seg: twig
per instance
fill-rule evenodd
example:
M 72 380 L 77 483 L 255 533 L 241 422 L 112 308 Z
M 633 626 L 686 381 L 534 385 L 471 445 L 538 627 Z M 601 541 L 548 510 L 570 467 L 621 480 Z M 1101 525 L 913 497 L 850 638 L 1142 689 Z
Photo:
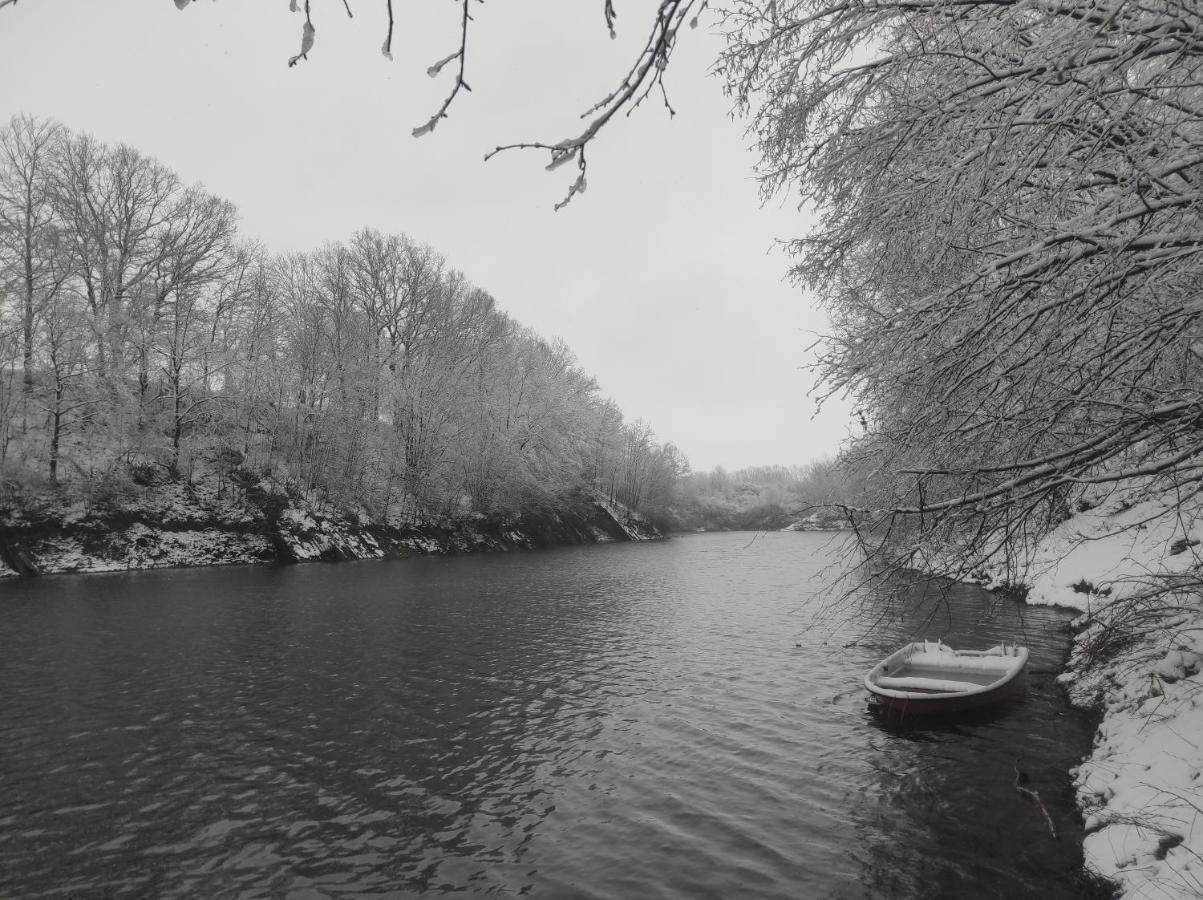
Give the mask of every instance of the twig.
M 426 73 L 435 78 L 447 63 L 458 60 L 458 69 L 454 86 L 451 92 L 437 111 L 425 124 L 412 130 L 413 137 L 420 137 L 433 131 L 439 121 L 447 116 L 447 111 L 459 93 L 461 89 L 471 92 L 471 88 L 465 80 L 465 71 L 469 23 L 472 19 L 469 10 L 470 0 L 461 0 L 462 15 L 461 20 L 461 36 L 458 50 L 429 67 Z
M 394 29 L 394 14 L 392 0 L 386 0 L 386 5 L 388 16 L 388 27 L 385 40 L 382 48 L 382 52 L 385 57 L 390 60 L 392 59 L 391 47 Z
M 300 53 L 290 58 L 288 62 L 288 67 L 294 67 L 300 59 L 308 59 L 307 55 L 313 45 L 315 37 L 315 29 L 312 23 L 310 4 L 309 0 L 305 0 L 304 11 L 306 20 L 303 26 L 302 33 L 302 44 Z M 295 2 L 292 8 L 295 8 Z
M 1012 764 L 1015 772 L 1015 787 L 1017 791 L 1029 797 L 1037 804 L 1041 811 L 1051 834 L 1054 839 L 1058 839 L 1058 834 L 1053 820 L 1041 798 L 1037 791 L 1022 786 L 1021 779 L 1024 777 L 1018 768 L 1017 762 Z
M 584 152 L 587 146 L 621 109 L 627 115 L 640 106 L 654 87 L 660 86 L 666 108 L 675 116 L 663 84 L 663 76 L 674 48 L 680 28 L 687 22 L 691 28 L 696 26 L 697 16 L 707 5 L 707 0 L 661 0 L 647 41 L 620 85 L 584 112 L 580 117 L 588 123 L 579 135 L 556 142 L 524 142 L 498 146 L 484 156 L 486 161 L 503 151 L 535 149 L 549 151 L 551 159 L 547 169 L 552 170 L 571 160 L 576 161 L 579 174 L 563 200 L 555 206 L 557 210 L 563 208 L 575 194 L 585 191 L 587 171 Z M 613 5 L 607 2 L 605 11 L 607 24 L 613 36 Z

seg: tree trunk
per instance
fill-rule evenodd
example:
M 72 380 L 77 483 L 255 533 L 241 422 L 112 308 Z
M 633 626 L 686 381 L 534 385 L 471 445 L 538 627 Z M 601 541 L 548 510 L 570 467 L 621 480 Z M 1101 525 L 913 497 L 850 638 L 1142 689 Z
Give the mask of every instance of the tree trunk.
M 62 410 L 63 382 L 56 378 L 55 399 L 52 418 L 52 428 L 49 459 L 49 479 L 52 484 L 57 484 L 57 475 L 61 429 L 62 425 Z
M 172 471 L 178 478 L 181 435 L 182 431 L 181 396 L 179 383 L 180 375 L 178 369 L 174 375 L 173 429 L 172 440 Z
M 32 397 L 34 384 L 33 369 L 34 283 L 32 249 L 32 241 L 27 229 L 25 245 L 24 304 L 22 322 L 22 334 L 23 344 L 22 348 L 23 364 L 21 427 L 22 435 L 27 428 L 28 404 Z

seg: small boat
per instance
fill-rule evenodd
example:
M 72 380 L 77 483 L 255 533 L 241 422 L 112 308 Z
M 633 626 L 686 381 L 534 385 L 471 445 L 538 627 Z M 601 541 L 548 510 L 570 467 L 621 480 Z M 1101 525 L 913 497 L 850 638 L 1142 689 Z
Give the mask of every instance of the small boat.
M 952 649 L 940 641 L 924 641 L 905 645 L 872 668 L 864 678 L 865 686 L 886 707 L 908 715 L 951 713 L 988 705 L 1024 692 L 1024 670 L 1029 657 L 1029 649 L 1021 646 L 1002 644 L 980 651 Z

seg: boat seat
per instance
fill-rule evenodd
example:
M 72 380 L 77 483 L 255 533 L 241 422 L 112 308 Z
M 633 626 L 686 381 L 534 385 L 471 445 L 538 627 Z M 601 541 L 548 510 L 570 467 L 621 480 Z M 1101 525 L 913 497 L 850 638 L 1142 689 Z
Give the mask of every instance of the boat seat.
M 877 686 L 888 689 L 908 691 L 909 690 L 944 693 L 961 693 L 972 690 L 977 690 L 987 686 L 973 682 L 913 676 L 894 677 L 880 676 L 873 681 Z

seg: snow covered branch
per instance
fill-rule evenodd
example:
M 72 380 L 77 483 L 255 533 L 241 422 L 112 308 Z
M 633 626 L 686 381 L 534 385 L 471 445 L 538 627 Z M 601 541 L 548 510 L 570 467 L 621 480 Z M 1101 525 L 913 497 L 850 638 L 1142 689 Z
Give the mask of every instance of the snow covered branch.
M 847 464 L 875 474 L 876 494 L 860 513 L 869 543 L 888 533 L 895 563 L 943 546 L 962 571 L 991 553 L 1015 553 L 1062 517 L 1075 496 L 1108 485 L 1144 484 L 1152 491 L 1188 486 L 1203 473 L 1203 362 L 1193 350 L 1203 335 L 1203 15 L 1190 3 L 1136 6 L 1112 0 L 1085 5 L 1016 0 L 986 3 L 937 0 L 780 0 L 771 4 L 745 0 L 732 6 L 725 20 L 736 36 L 722 62 L 730 91 L 751 115 L 762 153 L 765 192 L 792 190 L 823 213 L 819 229 L 791 243 L 798 258 L 795 276 L 820 296 L 832 316 L 832 332 L 818 347 L 819 395 L 852 395 L 861 411 L 864 433 L 847 449 Z
M 669 102 L 663 79 L 681 28 L 688 22 L 690 28 L 696 27 L 698 16 L 708 4 L 708 0 L 661 0 L 648 38 L 635 61 L 620 84 L 581 115 L 587 124 L 580 134 L 553 142 L 525 142 L 501 145 L 484 156 L 486 161 L 503 151 L 534 149 L 549 152 L 550 159 L 547 169 L 552 171 L 569 162 L 575 162 L 578 173 L 565 198 L 555 206 L 558 211 L 586 188 L 587 165 L 585 153 L 587 147 L 620 110 L 629 116 L 656 87 L 661 90 L 665 106 L 671 116 L 676 114 Z M 613 8 L 607 0 L 606 21 L 613 35 Z
M 582 133 L 552 142 L 519 142 L 497 146 L 485 156 L 486 160 L 505 150 L 536 149 L 550 153 L 549 171 L 571 161 L 576 163 L 577 174 L 564 199 L 555 208 L 561 208 L 586 189 L 586 148 L 614 118 L 619 112 L 631 113 L 654 91 L 658 91 L 669 116 L 675 115 L 664 84 L 664 76 L 681 30 L 685 26 L 696 27 L 700 13 L 708 6 L 709 0 L 659 0 L 646 42 L 619 85 L 581 115 L 586 124 Z M 453 63 L 454 79 L 450 92 L 428 120 L 411 130 L 414 137 L 429 135 L 448 114 L 460 93 L 472 90 L 466 79 L 469 45 L 469 29 L 473 21 L 472 4 L 483 4 L 486 0 L 457 0 L 460 12 L 459 42 L 457 49 L 428 66 L 427 75 L 436 78 Z M 300 51 L 287 61 L 290 67 L 307 58 L 315 43 L 316 30 L 312 18 L 310 0 L 304 0 Z M 380 53 L 391 61 L 395 23 L 393 0 L 384 0 L 387 24 Z M 603 19 L 610 36 L 615 38 L 617 13 L 613 0 L 603 0 Z M 194 0 L 175 0 L 177 7 L 184 10 Z M 290 0 L 290 10 L 299 12 L 298 0 Z M 348 17 L 353 13 L 348 0 L 343 0 Z M 3 0 L 1 6 L 16 0 Z

